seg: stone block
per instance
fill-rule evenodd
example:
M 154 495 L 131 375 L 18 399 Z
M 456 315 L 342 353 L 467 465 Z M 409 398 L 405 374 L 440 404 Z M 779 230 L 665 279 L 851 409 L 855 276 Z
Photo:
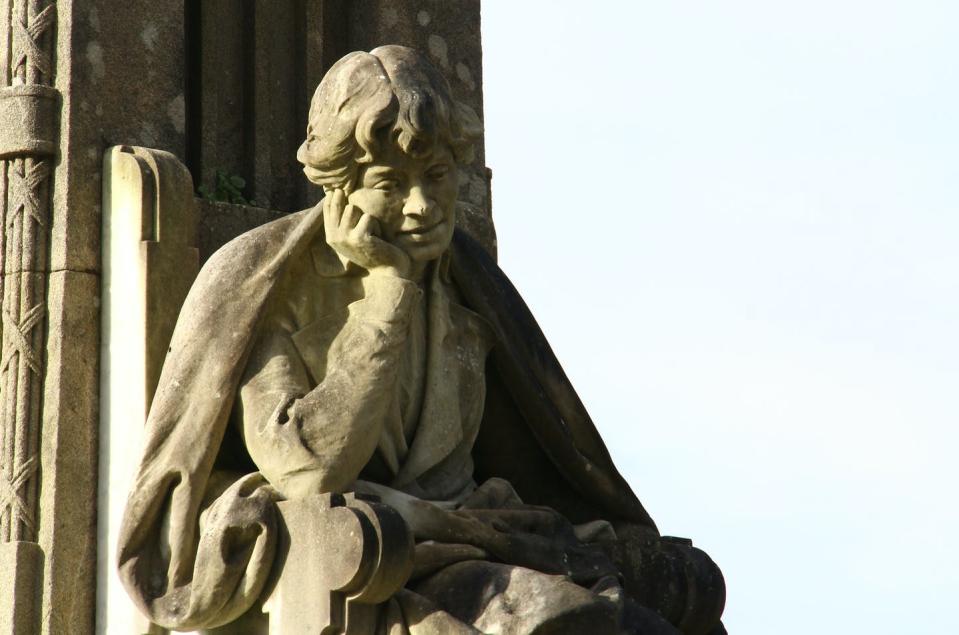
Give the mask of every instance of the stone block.
M 37 632 L 37 616 L 36 612 L 39 581 L 42 574 L 43 552 L 36 543 L 26 542 L 10 542 L 0 544 L 0 585 L 0 632 L 12 635 L 32 635 Z
M 46 374 L 43 398 L 44 404 L 40 446 L 41 468 L 39 542 L 45 552 L 43 598 L 44 606 L 56 608 L 42 612 L 40 632 L 60 635 L 83 634 L 93 631 L 93 617 L 96 540 L 96 467 L 98 390 L 97 385 L 99 363 L 96 353 L 99 337 L 100 288 L 98 276 L 86 272 L 57 271 L 50 274 L 48 280 L 48 325 Z
M 196 199 L 197 215 L 197 244 L 201 264 L 205 262 L 215 251 L 234 238 L 256 227 L 284 216 L 282 212 L 252 206 L 209 201 L 204 199 Z
M 198 39 L 193 45 L 198 53 L 193 61 L 198 75 L 196 93 L 191 98 L 191 136 L 188 160 L 198 185 L 210 186 L 214 183 L 216 169 L 250 179 L 253 173 L 248 169 L 251 161 L 251 149 L 247 147 L 251 136 L 244 127 L 251 108 L 249 87 L 252 82 L 247 72 L 247 62 L 252 56 L 247 28 L 251 3 L 241 0 L 205 0 L 197 3 L 188 16 L 194 23 L 194 37 Z
M 169 151 L 182 158 L 186 149 L 185 79 L 186 71 L 183 3 L 136 0 L 117 2 L 110 0 L 58 0 L 57 72 L 56 85 L 62 96 L 60 127 L 60 159 L 55 170 L 54 210 L 51 229 L 51 270 L 100 271 L 100 238 L 101 155 L 108 146 L 118 144 L 139 145 Z

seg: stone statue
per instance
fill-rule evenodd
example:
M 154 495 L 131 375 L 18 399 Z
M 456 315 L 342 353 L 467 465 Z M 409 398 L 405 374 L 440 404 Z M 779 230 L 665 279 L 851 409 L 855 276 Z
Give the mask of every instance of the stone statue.
M 718 568 L 687 540 L 664 538 L 610 460 L 607 450 L 520 296 L 484 249 L 454 228 L 459 165 L 468 162 L 482 127 L 474 112 L 452 100 L 446 80 L 417 52 L 397 45 L 349 54 L 332 67 L 313 97 L 306 140 L 297 154 L 307 176 L 327 193 L 319 205 L 245 233 L 215 254 L 201 271 L 181 312 L 148 420 L 146 448 L 120 531 L 120 572 L 128 591 L 151 620 L 170 629 L 211 629 L 244 620 L 255 625 L 263 610 L 282 612 L 289 632 L 321 632 L 442 633 L 720 633 L 725 589 Z

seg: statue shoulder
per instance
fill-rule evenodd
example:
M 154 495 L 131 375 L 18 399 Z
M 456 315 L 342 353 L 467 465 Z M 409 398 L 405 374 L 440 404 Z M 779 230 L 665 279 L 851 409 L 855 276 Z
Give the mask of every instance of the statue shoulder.
M 494 258 L 481 243 L 469 233 L 461 228 L 457 228 L 454 233 L 450 251 L 455 268 L 467 268 L 475 272 L 479 270 L 499 276 L 505 276 Z
M 213 254 L 202 267 L 193 284 L 182 307 L 171 345 L 179 343 L 179 338 L 191 339 L 191 333 L 206 332 L 217 332 L 226 328 L 227 323 L 239 323 L 248 318 L 254 321 L 275 285 L 277 272 L 283 269 L 282 264 L 291 254 L 292 244 L 304 239 L 296 233 L 307 218 L 308 210 L 285 216 L 242 234 L 227 243 Z
M 225 271 L 247 269 L 251 263 L 265 259 L 276 252 L 310 210 L 303 210 L 274 220 L 241 234 L 228 242 L 210 256 L 200 272 L 200 277 L 204 277 L 204 272 Z

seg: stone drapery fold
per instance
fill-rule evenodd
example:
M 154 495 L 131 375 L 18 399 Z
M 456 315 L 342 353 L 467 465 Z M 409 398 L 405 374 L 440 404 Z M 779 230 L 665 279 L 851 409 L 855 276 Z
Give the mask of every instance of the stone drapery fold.
M 274 494 L 258 474 L 229 475 L 215 469 L 241 377 L 271 294 L 290 262 L 299 257 L 322 230 L 322 205 L 261 227 L 241 236 L 216 253 L 201 271 L 182 309 L 148 420 L 143 458 L 125 512 L 120 536 L 119 569 L 125 586 L 151 620 L 163 626 L 181 629 L 207 628 L 226 623 L 253 605 L 269 575 L 275 541 Z M 565 478 L 549 486 L 562 491 L 557 500 L 582 499 L 595 517 L 640 524 L 655 532 L 655 526 L 612 463 L 593 424 L 517 292 L 482 248 L 460 233 L 453 244 L 453 278 L 469 306 L 496 326 L 498 345 L 494 348 L 492 369 L 504 376 L 511 387 L 511 397 L 541 449 Z M 493 458 L 482 468 L 485 473 L 508 471 Z M 537 504 L 536 496 L 520 495 Z

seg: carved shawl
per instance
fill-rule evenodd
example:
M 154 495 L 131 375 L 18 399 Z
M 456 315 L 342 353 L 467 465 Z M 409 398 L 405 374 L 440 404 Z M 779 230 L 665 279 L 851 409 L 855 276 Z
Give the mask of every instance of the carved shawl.
M 119 570 L 127 590 L 150 619 L 164 627 L 188 630 L 213 627 L 230 622 L 249 609 L 261 594 L 270 572 L 275 548 L 275 493 L 257 472 L 226 479 L 214 471 L 238 388 L 257 329 L 274 288 L 288 266 L 322 231 L 322 205 L 249 231 L 215 253 L 201 271 L 186 300 L 176 326 L 147 423 L 144 453 L 124 514 L 119 543 Z M 453 241 L 451 274 L 467 305 L 492 323 L 498 339 L 487 364 L 486 412 L 474 450 L 477 481 L 496 475 L 508 479 L 526 502 L 553 506 L 575 523 L 600 518 L 642 525 L 655 531 L 655 525 L 614 466 L 599 435 L 523 300 L 483 247 L 459 231 Z

